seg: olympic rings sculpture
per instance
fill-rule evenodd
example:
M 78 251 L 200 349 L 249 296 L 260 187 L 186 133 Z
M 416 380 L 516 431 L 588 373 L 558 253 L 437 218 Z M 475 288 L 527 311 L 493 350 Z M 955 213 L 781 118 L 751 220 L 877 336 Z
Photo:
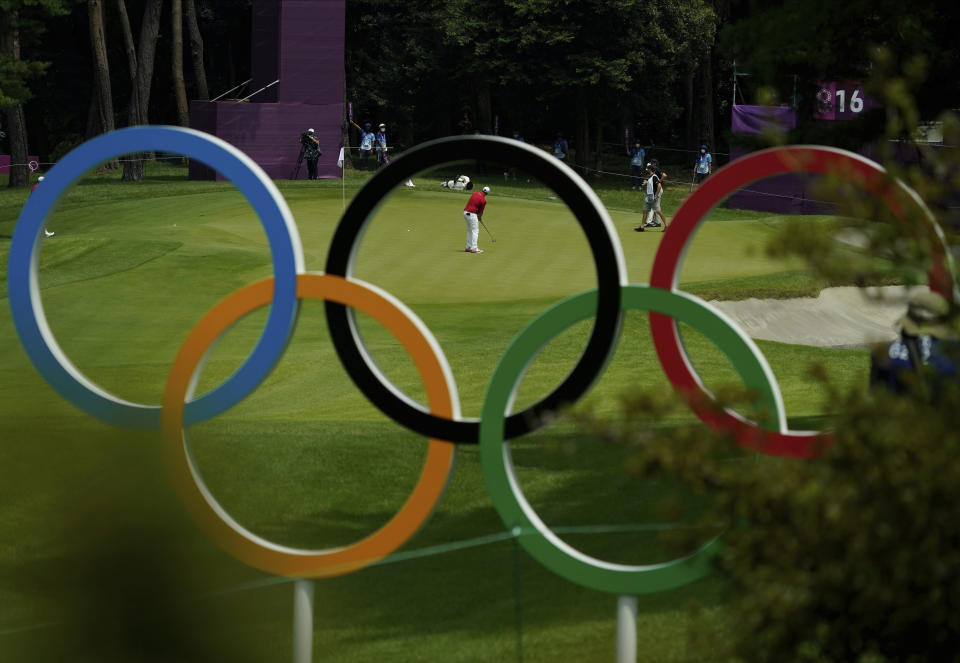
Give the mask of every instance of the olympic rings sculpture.
M 706 303 L 677 289 L 678 275 L 689 240 L 708 211 L 735 189 L 767 176 L 790 172 L 830 173 L 857 184 L 882 200 L 902 219 L 904 199 L 919 210 L 936 242 L 931 286 L 953 293 L 953 265 L 941 230 L 916 194 L 888 178 L 881 166 L 847 151 L 821 147 L 774 148 L 752 154 L 718 171 L 681 205 L 656 254 L 649 285 L 628 284 L 622 249 L 610 217 L 590 187 L 565 164 L 524 143 L 492 137 L 438 139 L 412 149 L 375 174 L 350 204 L 334 233 L 324 274 L 306 273 L 297 227 L 282 195 L 254 162 L 224 141 L 197 131 L 171 127 L 133 127 L 95 138 L 75 149 L 56 165 L 22 211 L 9 251 L 8 286 L 13 320 L 25 350 L 42 376 L 66 399 L 93 416 L 116 426 L 159 431 L 168 468 L 178 494 L 197 523 L 217 544 L 242 561 L 267 572 L 298 577 L 327 577 L 351 572 L 384 558 L 405 543 L 429 517 L 442 495 L 452 469 L 456 444 L 479 444 L 482 474 L 493 504 L 507 527 L 534 532 L 518 540 L 536 560 L 565 578 L 594 589 L 621 594 L 651 593 L 679 586 L 707 574 L 720 543 L 716 537 L 687 557 L 655 565 L 632 566 L 605 562 L 580 553 L 550 531 L 523 496 L 513 468 L 508 441 L 546 424 L 559 408 L 574 402 L 589 390 L 615 349 L 625 310 L 648 310 L 656 351 L 667 376 L 704 424 L 733 435 L 740 444 L 765 454 L 809 458 L 831 442 L 829 434 L 789 431 L 777 382 L 758 347 L 731 320 Z M 37 281 L 38 241 L 46 219 L 65 190 L 89 168 L 121 154 L 150 150 L 175 152 L 203 162 L 231 179 L 255 209 L 267 234 L 275 276 L 237 290 L 212 308 L 188 334 L 173 363 L 160 407 L 125 401 L 91 382 L 64 355 L 46 322 Z M 558 193 L 580 222 L 594 257 L 598 288 L 563 300 L 537 317 L 516 336 L 497 366 L 487 388 L 479 420 L 461 417 L 455 382 L 440 345 L 413 312 L 385 291 L 351 276 L 358 245 L 371 215 L 391 189 L 428 167 L 468 159 L 495 161 L 524 169 Z M 431 440 L 419 480 L 405 504 L 382 528 L 353 544 L 333 550 L 295 550 L 260 538 L 235 521 L 208 490 L 194 464 L 185 427 L 214 417 L 252 393 L 279 359 L 292 332 L 301 299 L 324 299 L 331 339 L 346 370 L 365 396 L 392 419 Z M 702 406 L 709 395 L 683 348 L 677 321 L 690 325 L 715 342 L 769 415 L 754 423 L 736 413 Z M 572 371 L 555 390 L 523 412 L 509 413 L 519 378 L 542 347 L 565 328 L 592 315 L 596 320 L 584 350 Z M 237 320 L 269 303 L 270 311 L 259 341 L 243 365 L 221 385 L 195 398 L 193 388 L 209 347 Z M 356 329 L 354 310 L 363 311 L 384 325 L 410 354 L 426 388 L 427 406 L 413 401 L 387 380 L 368 354 Z
M 164 127 L 136 127 L 102 135 L 83 144 L 66 155 L 47 174 L 44 183 L 29 196 L 18 221 L 11 243 L 8 270 L 9 298 L 15 325 L 24 347 L 37 369 L 61 396 L 95 417 L 117 426 L 156 431 L 159 425 L 160 407 L 127 402 L 104 390 L 85 377 L 63 353 L 49 327 L 42 307 L 37 279 L 38 243 L 44 220 L 66 189 L 89 169 L 116 156 L 138 151 L 170 151 L 200 160 L 228 177 L 245 196 L 259 216 L 270 245 L 275 274 L 274 297 L 262 335 L 247 361 L 221 386 L 188 404 L 186 423 L 198 423 L 226 410 L 252 391 L 269 372 L 282 353 L 292 331 L 299 304 L 296 294 L 296 278 L 304 269 L 303 253 L 297 228 L 288 207 L 273 183 L 251 159 L 229 144 L 201 132 Z

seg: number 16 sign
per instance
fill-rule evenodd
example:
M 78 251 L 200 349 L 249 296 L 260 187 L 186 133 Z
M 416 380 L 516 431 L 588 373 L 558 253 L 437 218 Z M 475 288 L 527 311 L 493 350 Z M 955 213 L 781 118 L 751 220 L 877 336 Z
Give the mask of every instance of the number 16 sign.
M 830 121 L 855 119 L 861 112 L 877 107 L 877 103 L 863 94 L 861 83 L 854 81 L 819 81 L 818 86 L 818 91 L 816 95 L 816 105 L 813 118 L 817 120 L 825 120 Z

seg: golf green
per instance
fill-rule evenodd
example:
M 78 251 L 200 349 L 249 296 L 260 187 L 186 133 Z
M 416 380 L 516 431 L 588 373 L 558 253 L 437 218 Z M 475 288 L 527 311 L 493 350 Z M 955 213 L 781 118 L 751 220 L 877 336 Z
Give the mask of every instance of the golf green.
M 11 660 L 110 660 L 123 649 L 114 635 L 127 629 L 175 650 L 238 661 L 289 658 L 291 585 L 235 562 L 206 539 L 185 514 L 169 486 L 157 434 L 124 431 L 92 419 L 59 397 L 30 364 L 5 309 L 0 314 L 0 474 L 0 649 Z M 89 379 L 126 400 L 158 404 L 175 353 L 194 324 L 222 297 L 272 273 L 265 235 L 244 198 L 227 183 L 187 183 L 172 166 L 152 182 L 129 186 L 100 177 L 75 187 L 47 223 L 58 234 L 44 241 L 38 268 L 44 309 L 62 350 Z M 578 587 L 544 570 L 520 550 L 489 503 L 475 447 L 462 446 L 444 498 L 422 530 L 393 558 L 351 575 L 318 581 L 315 643 L 319 660 L 474 661 L 515 657 L 522 646 L 524 661 L 609 660 L 613 654 L 615 598 Z M 330 344 L 321 302 L 306 301 L 285 356 L 259 390 L 227 412 L 190 429 L 193 454 L 206 483 L 225 509 L 249 530 L 281 545 L 327 548 L 355 542 L 388 520 L 412 489 L 424 458 L 425 440 L 397 426 L 364 399 L 344 372 Z M 391 293 L 424 321 L 450 363 L 464 416 L 478 416 L 489 377 L 514 335 L 559 299 L 596 286 L 594 265 L 584 237 L 568 210 L 544 188 L 495 186 L 483 218 L 496 242 L 481 229 L 482 256 L 463 253 L 465 196 L 419 179 L 416 189 L 399 188 L 377 209 L 356 253 L 355 277 Z M 561 536 L 590 555 L 620 563 L 648 564 L 676 556 L 659 532 L 691 521 L 703 500 L 672 484 L 637 481 L 627 471 L 631 448 L 587 439 L 563 419 L 512 444 L 519 477 L 528 500 Z M 764 243 L 782 219 L 723 211 L 703 224 L 686 255 L 681 286 L 710 283 L 713 290 L 755 279 L 772 283 L 800 268 L 765 256 Z M 722 584 L 712 577 L 674 592 L 639 599 L 642 660 L 682 661 L 693 620 L 723 630 Z M 803 367 L 820 361 L 842 382 L 865 379 L 865 353 L 761 342 L 792 417 L 817 421 L 829 408 Z M 629 313 L 614 357 L 582 405 L 612 419 L 625 390 L 672 393 L 653 352 L 644 313 Z M 280 183 L 299 228 L 308 270 L 321 270 L 345 200 L 358 193 L 355 178 L 343 192 L 339 182 Z M 591 327 L 584 322 L 557 336 L 528 367 L 514 408 L 540 399 L 572 369 Z M 219 383 L 244 361 L 267 318 L 263 309 L 238 322 L 212 349 L 198 384 L 200 393 Z M 397 387 L 420 403 L 425 396 L 412 362 L 388 332 L 361 314 L 358 327 L 370 354 Z M 632 283 L 646 281 L 661 234 L 632 232 L 640 217 L 619 198 L 612 214 Z M 731 365 L 702 336 L 685 329 L 684 341 L 708 388 L 735 382 Z M 6 191 L 0 199 L 0 266 L 4 266 L 19 203 Z M 683 609 L 691 600 L 706 608 L 697 619 Z M 141 612 L 122 608 L 138 596 Z

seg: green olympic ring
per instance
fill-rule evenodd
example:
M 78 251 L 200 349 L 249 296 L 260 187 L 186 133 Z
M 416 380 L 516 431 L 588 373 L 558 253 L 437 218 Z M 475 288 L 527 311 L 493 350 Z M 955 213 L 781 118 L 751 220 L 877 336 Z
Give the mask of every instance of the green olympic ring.
M 719 536 L 713 538 L 689 556 L 651 565 L 623 565 L 598 560 L 575 549 L 551 531 L 525 499 L 515 473 L 509 445 L 505 438 L 505 419 L 522 375 L 541 349 L 554 337 L 572 325 L 594 316 L 597 304 L 596 289 L 569 297 L 542 313 L 517 335 L 497 365 L 486 392 L 480 419 L 479 451 L 482 474 L 492 502 L 505 525 L 513 531 L 528 531 L 532 534 L 517 537 L 525 550 L 539 562 L 561 576 L 592 589 L 619 594 L 648 594 L 676 588 L 708 575 L 720 547 Z M 748 389 L 757 394 L 760 404 L 766 406 L 763 428 L 777 430 L 777 423 L 783 416 L 783 406 L 773 375 L 754 342 L 724 315 L 693 295 L 640 285 L 627 285 L 622 288 L 621 309 L 662 313 L 690 326 L 711 339 L 730 361 Z

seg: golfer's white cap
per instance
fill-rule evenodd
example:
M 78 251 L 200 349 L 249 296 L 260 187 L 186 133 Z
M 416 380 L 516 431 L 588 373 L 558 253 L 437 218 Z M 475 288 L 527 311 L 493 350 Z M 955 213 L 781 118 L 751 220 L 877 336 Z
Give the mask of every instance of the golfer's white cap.
M 39 182 L 44 180 L 44 176 L 39 176 L 37 181 Z
M 490 192 L 490 187 L 486 186 L 482 188 L 482 192 L 485 194 L 491 193 Z
M 379 128 L 386 128 L 386 125 L 384 123 L 380 123 L 382 124 L 379 124 Z
M 314 129 L 313 128 L 309 128 L 308 131 L 308 133 L 314 133 Z

